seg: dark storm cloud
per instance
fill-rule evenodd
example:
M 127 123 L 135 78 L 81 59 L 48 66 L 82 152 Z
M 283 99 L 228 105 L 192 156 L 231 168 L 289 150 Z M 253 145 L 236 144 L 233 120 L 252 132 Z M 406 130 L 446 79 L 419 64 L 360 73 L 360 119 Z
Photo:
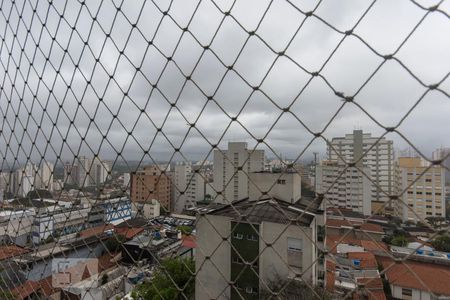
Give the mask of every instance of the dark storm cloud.
M 1 111 L 14 129 L 15 138 L 5 147 L 12 131 L 4 121 L 1 150 L 10 158 L 15 158 L 19 142 L 24 149 L 35 141 L 35 147 L 52 159 L 61 151 L 64 158 L 71 158 L 71 152 L 87 154 L 99 152 L 103 157 L 114 158 L 119 151 L 128 159 L 142 159 L 143 150 L 149 149 L 153 159 L 168 159 L 179 146 L 183 155 L 193 159 L 205 158 L 213 143 L 244 139 L 253 145 L 262 137 L 276 154 L 294 158 L 303 151 L 313 138 L 309 131 L 320 132 L 328 139 L 348 133 L 357 128 L 380 135 L 386 132 L 368 114 L 384 126 L 396 126 L 426 90 L 417 80 L 395 61 L 387 61 L 366 85 L 365 82 L 384 60 L 354 36 L 347 37 L 333 54 L 343 36 L 322 21 L 342 31 L 350 30 L 370 5 L 370 1 L 322 1 L 315 12 L 323 21 L 313 17 L 306 18 L 300 11 L 310 11 L 317 5 L 317 1 L 239 1 L 231 8 L 232 1 L 177 1 L 169 8 L 168 1 L 135 1 L 123 3 L 119 12 L 116 8 L 120 3 L 113 1 L 87 1 L 83 6 L 74 1 L 54 3 L 49 9 L 48 3 L 16 1 L 13 7 L 3 4 L 0 20 L 0 34 L 5 38 L 0 55 L 2 73 Z M 450 23 L 443 14 L 435 12 L 430 14 L 395 56 L 426 85 L 438 83 L 449 72 Z M 382 55 L 393 53 L 426 12 L 409 1 L 385 1 L 376 2 L 354 30 L 367 44 Z M 400 125 L 399 129 L 411 142 L 428 155 L 435 148 L 449 143 L 448 138 L 450 103 L 444 94 L 432 90 Z M 367 114 L 350 102 L 337 113 L 343 103 L 328 85 L 348 96 L 356 93 L 355 102 L 362 106 Z M 314 151 L 324 153 L 326 143 L 318 138 L 306 151 L 306 159 Z M 389 134 L 398 148 L 408 147 L 406 141 L 396 134 Z M 264 18 L 256 32 L 270 47 L 255 36 L 249 38 L 246 32 L 255 30 L 264 13 Z M 189 32 L 184 32 L 168 17 L 160 12 L 165 10 L 183 28 L 188 26 Z M 311 72 L 319 71 L 329 84 L 319 77 L 313 78 L 301 68 Z M 240 24 L 230 17 L 225 18 L 215 5 L 224 11 L 231 10 L 231 14 Z M 439 87 L 450 93 L 450 78 Z M 277 52 L 284 51 L 290 58 L 277 56 L 270 48 Z M 437 1 L 421 1 L 427 8 Z M 440 9 L 449 12 L 449 5 L 445 2 Z M 289 107 L 291 112 L 281 115 L 284 107 Z M 260 86 L 260 91 L 253 91 L 252 86 Z M 233 71 L 228 71 L 226 66 L 233 64 Z M 230 116 L 239 120 L 230 124 Z M 17 14 L 23 9 L 22 20 Z M 208 101 L 207 96 L 213 96 L 214 101 Z M 19 151 L 22 158 L 28 155 Z M 14 122 L 16 116 L 22 123 Z M 195 129 L 188 124 L 195 122 Z

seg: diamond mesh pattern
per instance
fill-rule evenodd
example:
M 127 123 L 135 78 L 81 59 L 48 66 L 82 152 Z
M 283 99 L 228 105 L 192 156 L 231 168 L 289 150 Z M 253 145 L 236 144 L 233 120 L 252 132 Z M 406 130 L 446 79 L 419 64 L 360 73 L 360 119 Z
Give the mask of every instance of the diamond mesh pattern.
M 449 108 L 448 26 L 449 4 L 443 1 L 348 1 L 339 5 L 331 1 L 222 1 L 208 0 L 174 1 L 144 0 L 127 2 L 108 0 L 84 1 L 12 1 L 0 3 L 0 137 L 2 208 L 0 298 L 45 299 L 51 296 L 84 299 L 110 299 L 130 295 L 147 299 L 384 299 L 384 293 L 396 293 L 388 287 L 399 266 L 416 286 L 435 297 L 447 295 L 420 274 L 418 253 L 449 233 L 436 219 L 424 219 L 423 212 L 405 202 L 410 192 L 434 170 L 449 172 L 450 151 L 433 158 L 426 152 L 441 146 Z M 422 164 L 414 179 L 385 188 L 364 164 L 386 139 L 422 158 Z M 328 188 L 304 195 L 300 204 L 287 204 L 273 195 L 287 176 L 317 177 L 318 160 L 310 164 L 313 152 L 326 160 L 325 149 L 341 163 Z M 353 171 L 385 200 L 356 222 L 347 210 L 332 210 L 340 203 L 328 196 Z M 370 128 L 376 137 L 355 160 L 344 155 L 335 139 L 356 127 Z M 429 239 L 418 241 L 408 253 L 391 245 L 404 243 L 403 232 L 394 215 L 399 210 L 420 222 Z M 262 185 L 249 166 L 261 149 L 277 163 L 282 172 L 274 173 L 269 185 Z M 181 212 L 187 204 L 195 217 L 172 226 L 183 233 L 173 245 L 160 244 L 162 232 L 171 233 L 169 212 Z M 221 186 L 212 181 L 211 159 L 221 154 L 223 164 L 233 167 Z M 81 269 L 69 263 L 70 282 L 61 287 L 54 280 L 54 267 L 70 260 L 83 263 Z M 250 142 L 244 161 L 226 154 L 226 142 L 238 140 Z M 260 196 L 245 201 L 227 191 L 242 184 Z M 154 218 L 134 203 L 155 204 L 158 199 L 164 217 Z M 184 204 L 198 183 L 204 183 L 203 201 Z M 342 253 L 342 246 L 363 248 L 363 258 L 351 259 Z M 377 218 L 387 224 L 381 236 L 371 226 Z M 325 216 L 331 210 L 340 227 L 331 226 Z M 371 254 L 376 265 L 361 268 Z M 437 259 L 433 262 L 448 275 L 450 271 Z M 389 248 L 383 235 L 396 237 Z M 90 258 L 96 266 L 91 270 L 86 263 Z M 402 178 L 395 164 L 395 180 Z M 191 258 L 175 258 L 192 251 Z M 336 276 L 346 272 L 350 275 L 344 280 Z M 195 251 L 186 245 L 194 239 Z M 185 175 L 179 180 L 177 167 Z M 122 173 L 132 174 L 128 181 Z

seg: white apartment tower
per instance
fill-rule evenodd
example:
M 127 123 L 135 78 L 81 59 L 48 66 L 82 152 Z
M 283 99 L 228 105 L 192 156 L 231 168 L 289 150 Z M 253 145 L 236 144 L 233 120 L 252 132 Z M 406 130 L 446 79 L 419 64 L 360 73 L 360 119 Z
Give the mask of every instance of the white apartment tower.
M 362 163 L 361 166 L 370 168 L 371 190 L 371 201 L 372 211 L 377 211 L 389 200 L 389 196 L 397 193 L 396 184 L 395 167 L 393 145 L 393 141 L 383 138 L 374 137 L 369 133 L 365 133 L 361 130 L 354 130 L 352 134 L 347 134 L 343 137 L 339 137 L 333 138 L 328 148 L 328 159 L 331 161 L 336 161 L 340 164 L 355 163 Z M 388 207 L 392 207 L 390 204 Z
M 353 167 L 345 169 L 345 164 L 340 164 L 336 161 L 322 161 L 320 165 L 316 167 L 316 192 L 324 194 L 324 198 L 323 205 L 329 207 L 337 207 L 350 209 L 354 211 L 359 212 L 365 215 L 370 215 L 372 210 L 371 203 L 371 191 L 372 185 L 369 179 L 364 174 L 369 175 L 371 170 L 367 167 L 363 167 L 359 164 L 358 168 Z
M 233 201 L 243 199 L 249 197 L 249 181 L 248 177 L 250 173 L 263 171 L 265 166 L 265 157 L 264 150 L 254 150 L 248 149 L 247 143 L 243 142 L 229 142 L 227 150 L 214 150 L 214 163 L 213 167 L 214 189 L 219 193 L 215 201 L 219 203 L 229 203 Z
M 85 157 L 86 156 L 80 156 L 78 160 L 78 170 L 77 183 L 79 187 L 85 187 L 90 186 L 92 175 L 91 165 L 91 161 L 90 159 Z
M 36 179 L 37 187 L 40 189 L 44 189 L 49 191 L 53 191 L 53 179 L 54 165 L 51 163 L 46 161 L 42 161 L 37 178 Z
M 193 166 L 190 164 L 177 164 L 174 169 L 173 180 L 173 202 L 174 212 L 181 213 L 185 209 L 195 206 L 196 202 L 204 200 L 205 196 L 206 184 L 205 175 L 201 173 L 202 171 L 199 166 Z
M 172 207 L 176 213 L 181 213 L 187 205 L 187 189 L 192 170 L 192 166 L 189 164 L 177 164 L 174 169 L 173 178 L 173 187 L 172 185 L 173 193 L 173 203 Z

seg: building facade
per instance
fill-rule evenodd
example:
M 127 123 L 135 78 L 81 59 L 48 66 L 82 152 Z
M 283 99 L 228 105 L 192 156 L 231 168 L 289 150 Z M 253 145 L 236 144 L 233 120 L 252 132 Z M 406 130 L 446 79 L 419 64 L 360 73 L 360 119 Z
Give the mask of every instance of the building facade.
M 440 166 L 433 166 L 428 168 L 427 163 L 418 157 L 399 157 L 399 166 L 401 174 L 401 182 L 402 190 L 405 190 L 402 196 L 402 202 L 398 202 L 398 214 L 405 221 L 409 220 L 416 222 L 425 220 L 428 217 L 445 217 L 446 213 L 445 208 L 445 185 L 444 181 L 445 175 L 445 170 Z
M 347 134 L 343 137 L 337 137 L 332 139 L 327 151 L 329 160 L 336 161 L 340 164 L 357 163 L 361 163 L 361 165 L 370 169 L 371 189 L 371 201 L 372 211 L 378 211 L 389 199 L 389 195 L 393 195 L 397 193 L 397 185 L 395 175 L 395 165 L 393 145 L 393 141 L 387 139 L 383 137 L 374 137 L 369 133 L 365 133 L 361 130 L 354 130 L 352 134 Z M 391 203 L 386 206 L 391 209 Z
M 371 200 L 372 192 L 372 184 L 367 176 L 370 176 L 370 168 L 359 166 L 359 168 L 351 167 L 346 169 L 345 165 L 341 164 L 337 161 L 322 161 L 320 165 L 316 167 L 316 192 L 324 194 L 324 205 L 328 207 L 333 207 L 346 208 L 366 215 L 370 215 L 372 211 Z
M 265 198 L 268 196 L 282 200 L 287 202 L 294 203 L 301 198 L 301 178 L 299 174 L 294 171 L 282 171 L 278 172 L 255 172 L 249 174 L 249 199 L 258 199 Z
M 220 150 L 216 149 L 214 152 L 214 189 L 218 194 L 215 201 L 219 203 L 228 203 L 249 197 L 249 182 L 248 177 L 251 172 L 262 172 L 265 168 L 265 157 L 264 150 L 256 150 L 248 149 L 247 143 L 243 142 L 229 142 L 227 150 Z
M 162 210 L 168 211 L 172 211 L 171 198 L 171 178 L 157 166 L 147 166 L 142 170 L 132 173 L 131 172 L 130 187 L 131 200 L 134 202 L 145 202 L 154 199 L 160 202 Z
M 195 296 L 196 300 L 211 299 L 261 299 L 266 291 L 267 284 L 270 287 L 293 278 L 301 279 L 313 285 L 317 283 L 316 245 L 317 239 L 316 227 L 317 215 L 319 211 L 304 204 L 293 204 L 277 199 L 266 198 L 252 201 L 245 199 L 198 217 L 196 229 L 197 233 L 196 270 L 197 270 Z M 288 218 L 297 218 L 297 223 L 289 225 Z M 239 220 L 241 215 L 248 215 L 246 221 Z M 228 282 L 234 282 L 232 287 Z

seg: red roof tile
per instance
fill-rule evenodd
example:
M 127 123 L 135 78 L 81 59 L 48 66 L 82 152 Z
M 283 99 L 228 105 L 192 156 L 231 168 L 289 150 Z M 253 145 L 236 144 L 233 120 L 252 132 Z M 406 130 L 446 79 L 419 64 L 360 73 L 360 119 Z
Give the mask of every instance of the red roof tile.
M 120 227 L 116 227 L 115 230 L 115 232 L 119 235 L 125 236 L 126 239 L 129 240 L 133 238 L 140 233 L 144 231 L 144 228 L 136 228 Z
M 46 278 L 39 281 L 27 281 L 23 284 L 10 291 L 17 299 L 26 299 L 33 295 L 37 295 L 44 296 L 47 298 L 53 293 L 53 289 L 51 281 L 51 276 Z
M 336 254 L 337 252 L 337 245 L 340 244 L 349 244 L 359 246 L 361 246 L 361 240 L 355 239 L 348 236 L 327 235 L 326 238 L 326 244 L 327 248 L 331 253 Z
M 184 235 L 182 239 L 182 245 L 187 248 L 196 248 L 196 240 L 195 236 L 189 235 Z
M 13 257 L 16 257 L 26 253 L 30 251 L 30 250 L 16 246 L 17 245 L 8 245 L 4 246 L 1 246 L 0 249 L 0 261 L 3 260 Z
M 450 296 L 450 267 L 442 265 L 412 261 L 408 261 L 403 263 L 396 263 L 392 265 L 394 262 L 390 258 L 384 257 L 378 257 L 384 269 L 387 269 L 386 276 L 390 284 L 396 285 L 402 287 L 427 291 L 431 291 L 436 294 L 441 295 Z
M 331 293 L 334 289 L 335 285 L 335 273 L 331 271 L 327 271 L 326 274 L 326 290 L 330 291 Z
M 351 222 L 347 220 L 337 219 L 327 219 L 326 224 L 326 226 L 331 227 L 339 227 L 337 228 L 344 227 L 350 227 L 354 225 L 354 224 L 359 225 L 362 223 L 357 223 Z
M 101 236 L 104 232 L 108 230 L 113 229 L 114 226 L 110 224 L 107 225 L 105 224 L 98 226 L 87 229 L 80 232 L 80 237 L 85 238 L 87 238 L 93 236 Z
M 366 231 L 383 233 L 384 232 L 382 226 L 377 224 L 370 223 L 366 223 L 352 222 L 348 220 L 336 219 L 327 219 L 326 224 L 327 225 L 325 226 L 338 228 L 345 227 L 359 226 L 360 230 Z
M 355 260 L 359 260 L 360 262 L 360 268 L 365 269 L 377 269 L 377 262 L 375 256 L 370 252 L 349 252 L 348 255 L 348 259 Z
M 371 252 L 375 252 L 380 251 L 389 253 L 389 250 L 387 245 L 383 242 L 379 242 L 368 240 L 361 240 L 360 242 L 362 247 L 367 251 Z
M 381 225 L 370 223 L 363 223 L 362 225 L 361 223 L 360 229 L 364 231 L 367 231 L 380 233 L 384 233 L 383 227 Z

